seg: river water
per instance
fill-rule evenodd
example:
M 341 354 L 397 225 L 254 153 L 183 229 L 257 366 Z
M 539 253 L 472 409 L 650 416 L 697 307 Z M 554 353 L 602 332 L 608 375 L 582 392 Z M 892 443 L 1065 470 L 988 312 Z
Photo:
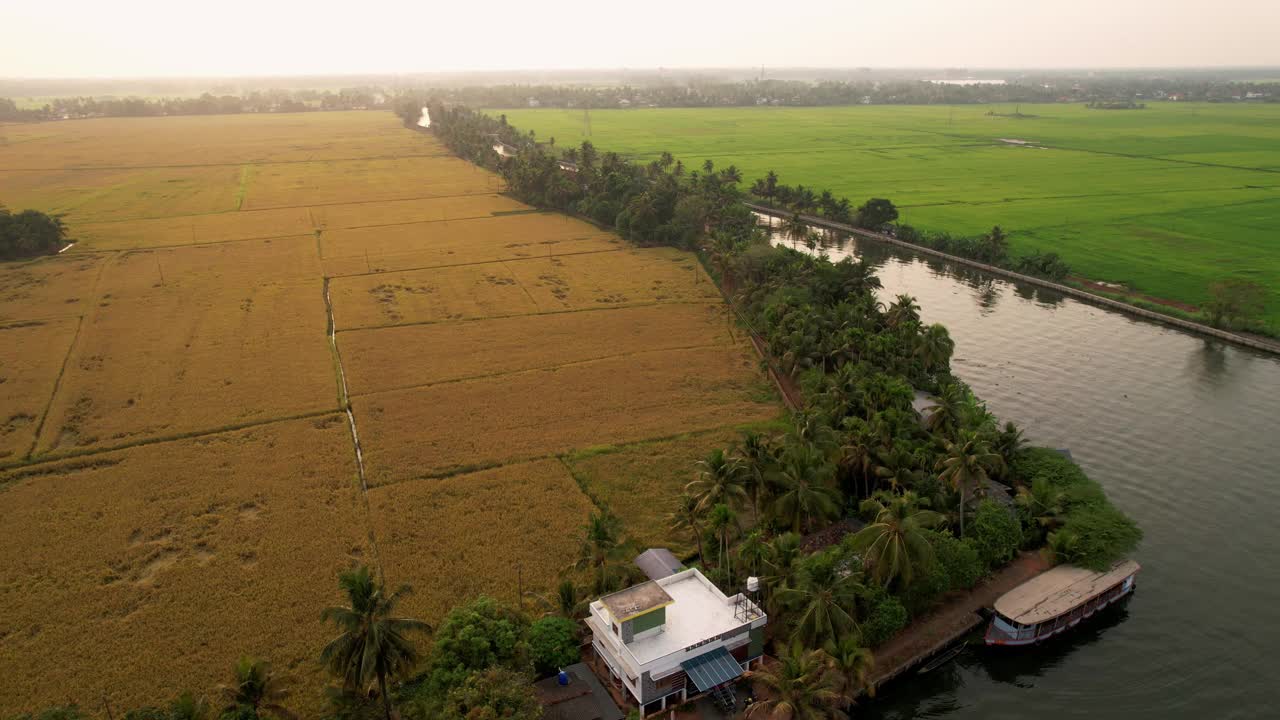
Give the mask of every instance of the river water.
M 832 258 L 861 257 L 877 266 L 886 304 L 899 292 L 918 298 L 924 321 L 946 324 L 956 344 L 952 367 L 999 418 L 1016 421 L 1033 443 L 1070 449 L 1076 461 L 1103 486 L 1111 500 L 1138 521 L 1146 536 L 1135 557 L 1143 566 L 1134 597 L 1046 646 L 1024 650 L 986 648 L 974 643 L 953 662 L 927 675 L 903 677 L 854 710 L 857 718 L 913 718 L 1243 718 L 1280 717 L 1275 696 L 1280 670 L 1280 577 L 1280 359 L 1105 310 L 1042 288 L 1010 282 L 871 240 L 825 235 L 821 243 Z M 805 250 L 805 245 L 775 237 L 775 242 Z

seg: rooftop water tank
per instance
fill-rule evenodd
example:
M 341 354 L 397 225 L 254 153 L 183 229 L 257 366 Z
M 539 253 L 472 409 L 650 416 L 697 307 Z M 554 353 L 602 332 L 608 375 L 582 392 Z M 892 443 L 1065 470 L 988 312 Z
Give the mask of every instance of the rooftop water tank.
M 748 591 L 753 593 L 759 591 L 759 581 L 758 577 L 752 576 L 747 579 L 746 587 Z

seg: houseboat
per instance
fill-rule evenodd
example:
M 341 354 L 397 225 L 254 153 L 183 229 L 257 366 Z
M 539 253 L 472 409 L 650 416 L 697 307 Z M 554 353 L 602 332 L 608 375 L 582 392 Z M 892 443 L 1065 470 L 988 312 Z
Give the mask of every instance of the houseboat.
M 994 605 L 994 616 L 985 636 L 986 645 L 1022 646 L 1034 644 L 1058 635 L 1133 592 L 1139 564 L 1131 559 L 1117 563 L 1108 570 L 1099 572 L 1069 565 L 1058 566 L 1024 583 L 1000 597 Z

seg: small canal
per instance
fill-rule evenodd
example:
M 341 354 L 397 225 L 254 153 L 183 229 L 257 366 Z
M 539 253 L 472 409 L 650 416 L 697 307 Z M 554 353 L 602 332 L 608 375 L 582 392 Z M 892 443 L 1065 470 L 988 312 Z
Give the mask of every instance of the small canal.
M 1243 718 L 1274 717 L 1280 626 L 1280 359 L 1103 309 L 1034 286 L 1018 284 L 870 240 L 824 232 L 815 248 L 775 235 L 774 242 L 800 250 L 861 258 L 876 266 L 886 303 L 901 292 L 917 297 L 925 321 L 946 324 L 956 344 L 953 368 L 1000 418 L 1016 421 L 1034 443 L 1070 449 L 1075 459 L 1143 529 L 1146 537 L 1135 557 L 1143 566 L 1134 598 L 1065 637 L 1031 650 L 996 650 L 973 645 L 953 662 L 925 676 L 906 676 L 854 710 L 857 718 L 925 718 Z

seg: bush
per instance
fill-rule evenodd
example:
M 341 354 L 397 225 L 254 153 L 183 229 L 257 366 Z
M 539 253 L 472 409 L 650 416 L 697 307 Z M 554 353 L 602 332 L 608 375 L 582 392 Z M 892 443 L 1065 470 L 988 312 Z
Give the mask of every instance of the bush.
M 985 568 L 978 551 L 971 540 L 960 541 L 948 533 L 930 532 L 930 539 L 935 555 L 935 564 L 945 569 L 950 582 L 949 590 L 967 590 L 973 588 L 985 573 Z
M 474 672 L 496 666 L 500 666 L 523 672 L 530 670 L 528 636 L 529 620 L 521 614 L 500 604 L 494 599 L 482 596 L 468 604 L 456 607 L 447 615 L 435 634 L 429 674 L 428 690 L 439 698 L 464 681 Z
M 1132 551 L 1142 538 L 1142 532 L 1133 521 L 1113 506 L 1104 505 L 1084 508 L 1070 512 L 1061 532 L 1074 538 L 1072 557 L 1063 558 L 1083 567 L 1099 571 L 1106 569 Z
M 534 622 L 530 628 L 528 641 L 532 660 L 537 676 L 542 677 L 557 672 L 560 668 L 577 662 L 580 658 L 577 635 L 577 623 L 562 617 L 547 617 Z
M 905 607 L 900 600 L 895 597 L 885 594 L 877 597 L 871 605 L 868 615 L 861 624 L 862 641 L 865 646 L 874 648 L 886 641 L 908 624 L 909 615 Z
M 56 253 L 62 248 L 66 235 L 66 229 L 59 217 L 47 215 L 36 210 L 25 210 L 14 214 L 0 205 L 0 261 Z
M 1078 483 L 1089 483 L 1089 479 L 1075 463 L 1057 451 L 1049 448 L 1033 447 L 1022 450 L 1012 462 L 1012 477 L 1022 484 L 1030 486 L 1035 478 L 1044 477 L 1057 487 L 1064 489 Z
M 989 569 L 1001 566 L 1012 559 L 1021 545 L 1022 539 L 1021 524 L 1002 505 L 990 500 L 983 500 L 979 505 L 973 521 L 969 527 L 967 540 L 972 542 L 974 548 L 985 567 Z
M 468 676 L 462 684 L 450 692 L 444 705 L 443 717 L 447 720 L 537 720 L 542 717 L 543 709 L 527 677 L 520 673 L 504 668 L 493 668 Z

